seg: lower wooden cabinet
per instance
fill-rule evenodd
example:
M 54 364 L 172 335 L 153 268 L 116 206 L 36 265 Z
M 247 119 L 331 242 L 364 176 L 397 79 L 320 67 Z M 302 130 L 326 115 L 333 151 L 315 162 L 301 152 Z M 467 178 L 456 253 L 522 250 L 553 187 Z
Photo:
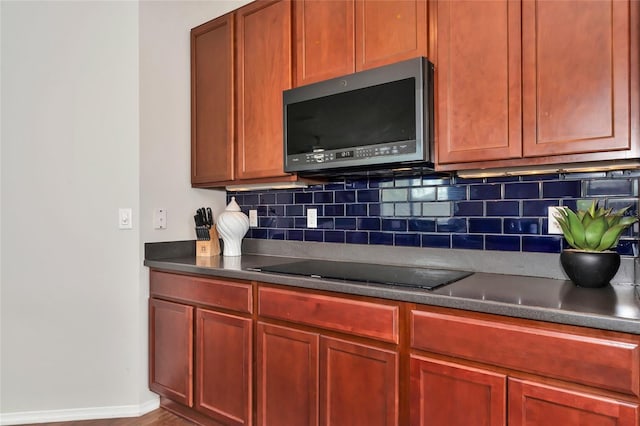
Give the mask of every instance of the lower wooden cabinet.
M 411 356 L 411 426 L 465 426 L 471 424 L 479 426 L 505 426 L 587 425 L 637 426 L 639 419 L 638 405 L 610 398 L 520 379 L 510 378 L 503 374 L 440 360 Z
M 592 426 L 640 426 L 638 389 L 640 365 L 640 336 L 524 320 L 518 320 L 441 308 L 417 309 L 411 312 L 411 354 L 410 364 L 411 426 L 503 425 L 518 426 L 579 425 Z
M 638 404 L 631 404 L 608 398 L 581 392 L 566 390 L 561 388 L 518 379 L 509 379 L 509 426 L 545 425 L 583 425 L 596 426 L 600 425 L 621 426 L 636 426 L 640 423 Z
M 253 313 L 252 284 L 244 281 L 199 277 L 151 270 L 150 277 L 149 330 L 150 389 L 162 396 L 161 401 L 162 406 L 199 424 L 215 426 L 247 426 L 253 424 Z
M 251 384 L 252 380 L 252 319 L 201 309 L 196 309 L 196 374 L 195 387 L 196 391 L 195 406 L 197 410 L 227 425 L 250 425 L 252 414 Z
M 574 425 L 640 426 L 640 335 L 622 333 L 443 308 L 237 280 L 168 273 L 152 270 L 149 307 L 149 388 L 162 396 L 161 405 L 204 426 L 401 426 L 529 426 Z
M 331 338 L 322 337 L 320 344 L 320 361 L 321 371 L 320 378 L 321 406 L 320 425 L 335 426 L 339 425 L 352 426 L 387 426 L 398 425 L 398 353 L 368 345 Z
M 503 374 L 430 358 L 412 356 L 410 361 L 411 383 L 411 426 L 467 426 L 471 424 L 475 426 L 504 426 L 506 422 L 506 403 L 507 377 Z
M 193 403 L 193 382 L 192 378 L 193 368 L 193 307 L 152 298 L 149 302 L 149 383 L 150 389 L 159 394 L 190 407 Z
M 360 426 L 387 426 L 398 425 L 398 353 L 366 344 L 324 336 L 322 334 L 262 323 L 258 324 L 257 347 L 257 425 L 262 426 L 337 425 Z
M 301 425 L 318 426 L 319 362 L 319 334 L 258 322 L 257 330 L 257 425 L 262 426 L 296 426 Z

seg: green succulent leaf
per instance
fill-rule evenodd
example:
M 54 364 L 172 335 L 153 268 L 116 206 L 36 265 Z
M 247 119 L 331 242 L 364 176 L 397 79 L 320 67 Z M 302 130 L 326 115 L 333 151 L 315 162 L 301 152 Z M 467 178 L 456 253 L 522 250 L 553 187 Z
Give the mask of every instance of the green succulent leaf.
M 563 229 L 564 236 L 568 244 L 572 247 L 576 249 L 580 249 L 580 248 L 575 242 L 570 232 L 564 232 L 564 230 Z
M 607 250 L 617 245 L 618 240 L 621 234 L 626 227 L 626 226 L 620 224 L 615 226 L 608 229 L 603 235 L 600 243 L 596 249 L 596 251 L 602 251 Z
M 585 230 L 585 235 L 586 247 L 594 251 L 600 244 L 602 236 L 606 232 L 608 228 L 606 219 L 601 216 L 592 220 L 591 222 Z
M 582 224 L 585 229 L 587 228 L 594 219 L 594 218 L 589 215 L 590 214 L 585 214 L 581 221 Z
M 622 208 L 618 210 L 613 214 L 616 216 L 623 216 L 624 214 L 631 206 L 627 206 L 627 207 Z
M 613 215 L 612 216 L 608 216 L 606 217 L 609 227 L 615 226 L 616 225 L 620 222 L 621 218 L 621 216 Z
M 596 216 L 596 210 L 597 202 L 594 200 L 590 206 L 587 211 L 592 218 L 595 218 Z
M 638 217 L 632 216 L 626 216 L 619 219 L 618 225 L 621 225 L 625 227 L 625 228 L 630 226 L 636 222 L 638 221 Z
M 565 209 L 559 209 L 554 216 L 559 224 L 565 239 L 570 246 L 576 249 L 578 248 L 575 242 L 571 233 L 571 229 L 569 226 L 569 221 L 564 210 Z
M 574 242 L 578 248 L 586 248 L 585 230 L 581 222 L 577 216 L 573 211 L 567 209 L 565 211 L 567 215 L 571 235 L 573 236 Z

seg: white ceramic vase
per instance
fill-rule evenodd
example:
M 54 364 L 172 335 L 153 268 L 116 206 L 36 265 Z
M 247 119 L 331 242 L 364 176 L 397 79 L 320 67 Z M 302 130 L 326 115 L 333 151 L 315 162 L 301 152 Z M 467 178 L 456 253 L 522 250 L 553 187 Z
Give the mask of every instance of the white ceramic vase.
M 216 225 L 217 230 L 223 241 L 223 256 L 241 256 L 241 243 L 244 236 L 249 228 L 249 220 L 246 214 L 242 213 L 241 210 L 234 197 L 233 197 L 223 213 L 219 214 Z

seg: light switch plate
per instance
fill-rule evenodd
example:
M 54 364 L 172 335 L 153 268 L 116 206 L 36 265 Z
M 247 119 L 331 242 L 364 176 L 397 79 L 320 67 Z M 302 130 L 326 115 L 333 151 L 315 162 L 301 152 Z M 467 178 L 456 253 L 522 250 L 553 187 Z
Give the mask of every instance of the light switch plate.
M 564 207 L 550 206 L 548 209 L 548 234 L 563 234 L 562 230 L 555 217 L 556 212 L 560 209 L 564 209 Z
M 253 209 L 251 210 L 249 210 L 249 226 L 252 227 L 257 227 L 258 225 L 258 223 L 257 210 Z
M 119 229 L 132 229 L 132 209 L 130 208 L 119 208 L 118 215 L 118 221 Z
M 166 209 L 162 208 L 155 208 L 154 211 L 153 219 L 154 229 L 166 229 L 167 227 L 167 214 Z
M 317 228 L 317 209 L 313 208 L 309 208 L 308 210 L 307 208 L 307 227 L 310 228 Z

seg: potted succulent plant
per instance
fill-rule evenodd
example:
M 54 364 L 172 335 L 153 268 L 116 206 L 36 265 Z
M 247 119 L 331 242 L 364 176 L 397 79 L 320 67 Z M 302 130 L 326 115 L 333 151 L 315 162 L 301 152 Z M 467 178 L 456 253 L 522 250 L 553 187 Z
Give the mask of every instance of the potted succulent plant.
M 620 256 L 614 249 L 623 231 L 639 220 L 634 216 L 623 216 L 629 207 L 615 211 L 598 206 L 598 202 L 594 200 L 588 209 L 575 212 L 568 208 L 558 209 L 555 217 L 563 232 L 564 237 L 572 249 L 567 249 L 562 252 L 560 258 L 562 266 L 569 277 L 576 285 L 583 287 L 601 287 L 607 285 L 616 273 L 620 265 Z

